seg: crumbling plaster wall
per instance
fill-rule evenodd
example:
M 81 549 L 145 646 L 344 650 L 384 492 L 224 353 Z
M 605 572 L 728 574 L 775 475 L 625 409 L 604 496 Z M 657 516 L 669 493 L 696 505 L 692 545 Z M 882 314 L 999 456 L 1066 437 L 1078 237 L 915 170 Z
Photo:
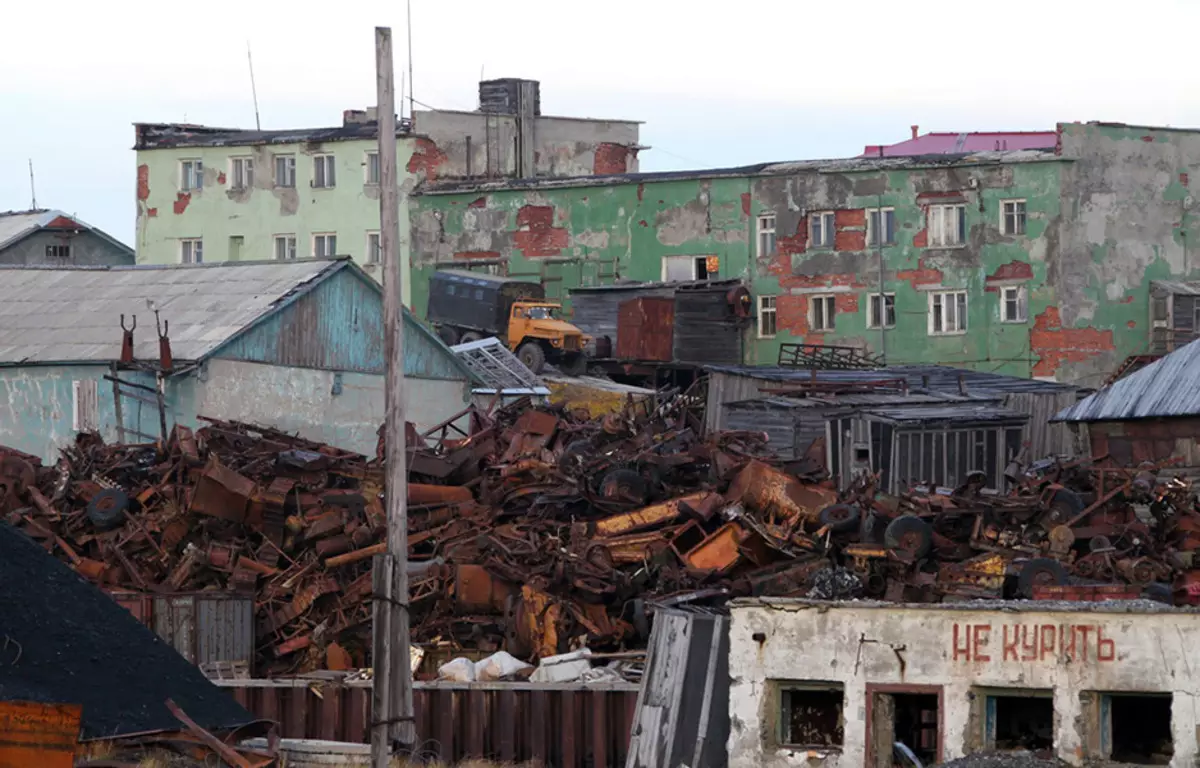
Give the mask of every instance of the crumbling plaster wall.
M 868 684 L 937 686 L 942 690 L 943 759 L 950 760 L 978 750 L 977 722 L 972 722 L 972 692 L 979 688 L 1053 691 L 1056 757 L 1079 767 L 1093 754 L 1095 729 L 1079 695 L 1084 692 L 1156 692 L 1173 694 L 1171 727 L 1175 742 L 1172 766 L 1190 766 L 1197 753 L 1197 726 L 1200 722 L 1200 667 L 1189 661 L 1200 638 L 1200 614 L 1193 612 L 1134 613 L 1118 607 L 1111 610 L 1054 610 L 1034 604 L 999 606 L 991 610 L 962 605 L 813 605 L 782 600 L 737 602 L 732 610 L 729 657 L 731 734 L 728 746 L 730 768 L 805 766 L 857 768 L 866 764 Z M 844 687 L 844 743 L 841 749 L 805 751 L 778 747 L 778 682 L 838 683 Z
M 1191 178 L 1200 168 L 1200 131 L 1073 123 L 1059 125 L 1062 156 L 1073 161 L 1065 166 L 1062 188 L 1065 215 L 1061 223 L 1060 258 L 1046 280 L 1056 295 L 1059 336 L 1078 350 L 1064 356 L 1059 377 L 1098 387 L 1126 356 L 1148 352 L 1149 282 L 1154 279 L 1200 279 L 1200 217 L 1194 205 Z M 1089 343 L 1098 333 L 1112 336 L 1108 344 Z
M 368 233 L 379 231 L 379 185 L 366 183 L 367 153 L 376 151 L 376 141 L 355 140 L 337 142 L 156 149 L 138 151 L 136 252 L 138 263 L 180 263 L 180 238 L 202 238 L 204 262 L 275 259 L 275 235 L 295 235 L 297 258 L 313 256 L 313 234 L 336 233 L 338 255 L 349 255 L 377 279 L 382 280 L 381 267 L 367 263 Z M 408 220 L 408 198 L 419 177 L 424 179 L 428 170 L 417 138 L 400 138 L 397 145 L 401 222 Z M 313 155 L 332 154 L 335 158 L 335 187 L 313 188 Z M 204 163 L 204 188 L 185 192 L 180 190 L 180 161 L 198 159 Z M 232 189 L 232 158 L 251 156 L 254 160 L 254 184 L 251 189 Z M 295 188 L 274 187 L 275 155 L 292 154 L 296 159 Z M 407 240 L 401 237 L 400 250 L 405 270 L 409 261 Z M 243 237 L 238 258 L 230 238 Z M 408 280 L 404 281 L 405 302 L 409 302 Z

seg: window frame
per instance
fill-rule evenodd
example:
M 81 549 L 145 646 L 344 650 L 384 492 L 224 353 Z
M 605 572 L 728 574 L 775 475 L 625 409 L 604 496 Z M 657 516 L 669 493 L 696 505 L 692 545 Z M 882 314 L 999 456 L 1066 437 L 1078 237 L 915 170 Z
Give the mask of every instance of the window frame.
M 895 292 L 873 292 L 868 294 L 867 311 L 867 329 L 882 330 L 896 328 Z M 875 300 L 881 296 L 881 310 L 883 325 L 873 321 L 881 319 L 873 317 L 874 313 Z M 890 314 L 888 311 L 890 306 Z
M 312 250 L 313 258 L 332 258 L 336 256 L 337 246 L 337 232 L 316 232 L 312 234 Z M 317 251 L 317 243 L 319 239 L 323 241 L 330 252 L 322 254 Z M 332 243 L 332 248 L 327 247 Z
M 193 238 L 179 238 L 180 248 L 179 252 L 181 264 L 203 264 L 203 237 Z M 185 252 L 187 255 L 185 259 Z
M 679 254 L 668 254 L 661 257 L 660 262 L 660 273 L 662 282 L 674 282 L 668 277 L 669 265 L 679 263 L 686 258 L 690 266 L 689 277 L 684 281 L 712 280 L 718 276 L 708 271 L 708 260 L 713 257 L 709 255 Z M 705 275 L 700 277 L 700 265 L 704 265 Z
M 873 248 L 884 247 L 896 245 L 897 241 L 897 231 L 894 206 L 881 206 L 883 207 L 870 208 L 866 209 L 865 213 L 866 219 L 866 230 L 867 248 Z M 873 242 L 873 236 L 875 233 L 875 227 L 872 223 L 872 213 L 882 218 L 882 214 L 891 213 L 891 222 L 890 233 L 886 233 L 889 239 L 884 240 L 882 243 Z
M 757 339 L 770 339 L 775 338 L 778 332 L 777 316 L 778 310 L 777 301 L 778 295 L 760 295 L 756 297 L 757 317 Z M 770 316 L 771 333 L 766 333 L 764 329 L 766 317 Z
M 56 261 L 70 260 L 72 255 L 72 246 L 70 242 L 61 242 L 59 243 L 50 243 L 45 246 L 45 258 L 48 260 L 58 260 Z M 66 253 L 60 253 L 63 249 Z
M 332 189 L 336 187 L 336 166 L 335 155 L 328 153 L 321 153 L 312 155 L 313 163 L 313 172 L 311 186 L 316 189 Z
M 812 211 L 808 215 L 809 237 L 809 247 L 814 248 L 834 248 L 836 223 L 835 212 L 831 210 Z M 820 218 L 822 239 L 818 242 L 814 236 L 816 229 L 814 222 Z M 828 228 L 824 225 L 828 222 Z
M 375 265 L 382 264 L 382 249 L 381 232 L 377 230 L 366 232 L 366 251 L 364 257 L 364 263 L 370 265 Z M 373 248 L 372 243 L 373 239 L 378 245 Z
M 229 159 L 230 169 L 229 167 L 230 188 L 234 190 L 245 190 L 252 189 L 254 185 L 255 164 L 253 155 L 235 156 Z M 239 176 L 243 177 L 239 184 Z
M 934 248 L 957 248 L 964 247 L 967 243 L 966 212 L 966 202 L 956 202 L 930 205 L 927 210 L 926 217 L 927 247 Z M 945 218 L 948 211 L 956 211 L 956 221 L 953 229 L 956 240 L 947 243 L 943 237 L 946 232 L 946 225 Z M 940 219 L 941 226 L 935 228 L 934 223 L 935 218 Z
M 364 154 L 364 184 L 370 186 L 378 186 L 381 182 L 381 165 L 379 161 L 379 153 L 376 151 L 366 151 Z M 374 169 L 376 177 L 372 180 L 372 166 Z
M 202 158 L 179 159 L 179 190 L 183 192 L 193 192 L 203 189 L 203 176 L 204 164 Z
M 274 188 L 293 189 L 296 187 L 296 155 L 293 153 L 280 153 L 273 155 L 273 184 Z M 289 178 L 280 180 L 280 161 L 283 161 L 286 174 Z M 286 181 L 291 183 L 280 183 Z
M 836 294 L 828 293 L 824 294 L 812 294 L 809 298 L 809 327 L 811 331 L 824 333 L 836 330 Z M 822 324 L 817 324 L 817 308 L 819 303 L 822 307 L 821 316 Z
M 776 213 L 764 213 L 757 216 L 757 237 L 758 255 L 759 257 L 774 255 L 777 249 L 776 227 L 777 221 Z M 769 237 L 769 248 L 764 246 L 764 240 Z
M 1026 324 L 1028 320 L 1028 294 L 1026 285 L 1006 285 L 1000 287 L 1000 322 L 1006 324 Z M 1017 313 L 1017 317 L 1008 317 L 1009 296 L 1010 292 L 1015 292 L 1014 303 Z
M 1012 198 L 1000 200 L 1000 230 L 1003 235 L 1016 237 L 1025 236 L 1027 232 L 1028 211 L 1026 198 Z M 1019 231 L 1016 230 L 1017 213 L 1015 207 L 1013 213 L 1014 229 L 1010 230 L 1008 226 L 1009 213 L 1007 209 L 1009 205 L 1015 206 L 1020 205 L 1019 219 L 1020 223 Z
M 928 336 L 949 336 L 964 335 L 968 332 L 969 304 L 969 295 L 966 289 L 947 289 L 929 292 L 927 323 Z M 950 303 L 954 305 L 955 327 L 951 330 L 946 330 L 947 324 L 946 308 L 948 305 L 946 297 L 953 297 Z M 934 309 L 940 298 L 942 330 L 935 329 L 936 323 Z M 961 314 L 959 308 L 958 295 L 963 297 Z
M 846 745 L 845 726 L 847 722 L 846 711 L 846 686 L 842 683 L 830 681 L 770 680 L 772 690 L 771 699 L 774 703 L 774 724 L 770 731 L 774 747 L 793 750 L 815 750 L 823 752 L 842 752 Z M 788 738 L 787 710 L 785 706 L 785 694 L 793 691 L 836 694 L 840 699 L 838 715 L 842 730 L 840 744 L 801 744 L 792 742 Z
M 293 233 L 280 233 L 273 236 L 274 259 L 280 261 L 295 260 L 298 256 L 298 245 L 297 236 Z M 281 259 L 280 254 L 280 242 L 284 243 L 284 248 L 285 254 Z
M 98 381 L 94 378 L 77 380 L 72 381 L 72 431 L 76 433 L 85 432 L 98 432 L 100 428 L 99 407 L 99 388 Z

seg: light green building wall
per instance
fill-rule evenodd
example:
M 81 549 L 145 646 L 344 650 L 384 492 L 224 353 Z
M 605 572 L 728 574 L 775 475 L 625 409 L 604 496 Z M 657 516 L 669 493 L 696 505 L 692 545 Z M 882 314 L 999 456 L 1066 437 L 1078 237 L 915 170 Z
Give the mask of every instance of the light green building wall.
M 136 250 L 138 263 L 180 263 L 184 239 L 202 239 L 203 262 L 276 259 L 275 237 L 290 234 L 296 237 L 296 257 L 313 257 L 316 234 L 336 234 L 336 255 L 351 257 L 377 280 L 382 280 L 382 265 L 369 263 L 368 235 L 379 231 L 379 186 L 367 183 L 367 156 L 378 147 L 372 138 L 333 141 L 210 146 L 181 146 L 137 150 L 138 173 Z M 409 303 L 408 193 L 417 178 L 407 170 L 414 148 L 414 138 L 397 139 L 398 180 L 400 187 L 401 254 L 405 304 Z M 294 188 L 275 186 L 275 156 L 290 155 L 296 157 Z M 313 187 L 316 156 L 333 155 L 335 168 L 333 188 Z M 234 158 L 253 158 L 254 180 L 252 188 L 234 189 Z M 203 162 L 203 187 L 184 192 L 182 163 L 195 160 Z

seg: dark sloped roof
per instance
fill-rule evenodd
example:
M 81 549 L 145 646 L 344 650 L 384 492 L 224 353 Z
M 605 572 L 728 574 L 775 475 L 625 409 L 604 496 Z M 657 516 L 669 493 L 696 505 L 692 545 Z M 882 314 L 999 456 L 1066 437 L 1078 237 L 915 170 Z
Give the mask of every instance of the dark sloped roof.
M 182 730 L 182 725 L 164 706 L 170 698 L 204 729 L 234 728 L 255 720 L 250 714 L 120 605 L 9 525 L 0 522 L 0 700 L 82 704 L 81 740 L 147 733 Z
M 936 392 L 958 393 L 960 376 L 968 394 L 995 392 L 1010 394 L 1022 392 L 1045 393 L 1078 390 L 1072 385 L 939 365 L 896 365 L 875 369 L 853 370 L 816 370 L 815 380 L 819 382 L 844 382 L 849 383 L 904 378 L 911 389 L 921 388 Z M 707 370 L 769 381 L 788 382 L 803 382 L 813 380 L 813 372 L 808 369 L 766 366 L 708 365 Z
M 1138 419 L 1195 416 L 1200 415 L 1200 340 L 1191 342 L 1128 376 L 1124 377 L 1057 414 L 1052 421 L 1070 422 L 1115 421 Z

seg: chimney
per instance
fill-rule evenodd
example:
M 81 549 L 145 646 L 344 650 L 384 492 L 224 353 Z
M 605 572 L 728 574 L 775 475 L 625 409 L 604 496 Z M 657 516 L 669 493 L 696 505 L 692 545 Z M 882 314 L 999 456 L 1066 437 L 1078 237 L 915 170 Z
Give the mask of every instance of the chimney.
M 352 109 L 343 111 L 343 126 L 369 124 L 377 122 L 378 118 L 378 108 L 373 106 L 362 110 Z
M 911 139 L 917 139 L 918 137 L 919 126 L 914 124 L 915 125 L 911 125 Z

